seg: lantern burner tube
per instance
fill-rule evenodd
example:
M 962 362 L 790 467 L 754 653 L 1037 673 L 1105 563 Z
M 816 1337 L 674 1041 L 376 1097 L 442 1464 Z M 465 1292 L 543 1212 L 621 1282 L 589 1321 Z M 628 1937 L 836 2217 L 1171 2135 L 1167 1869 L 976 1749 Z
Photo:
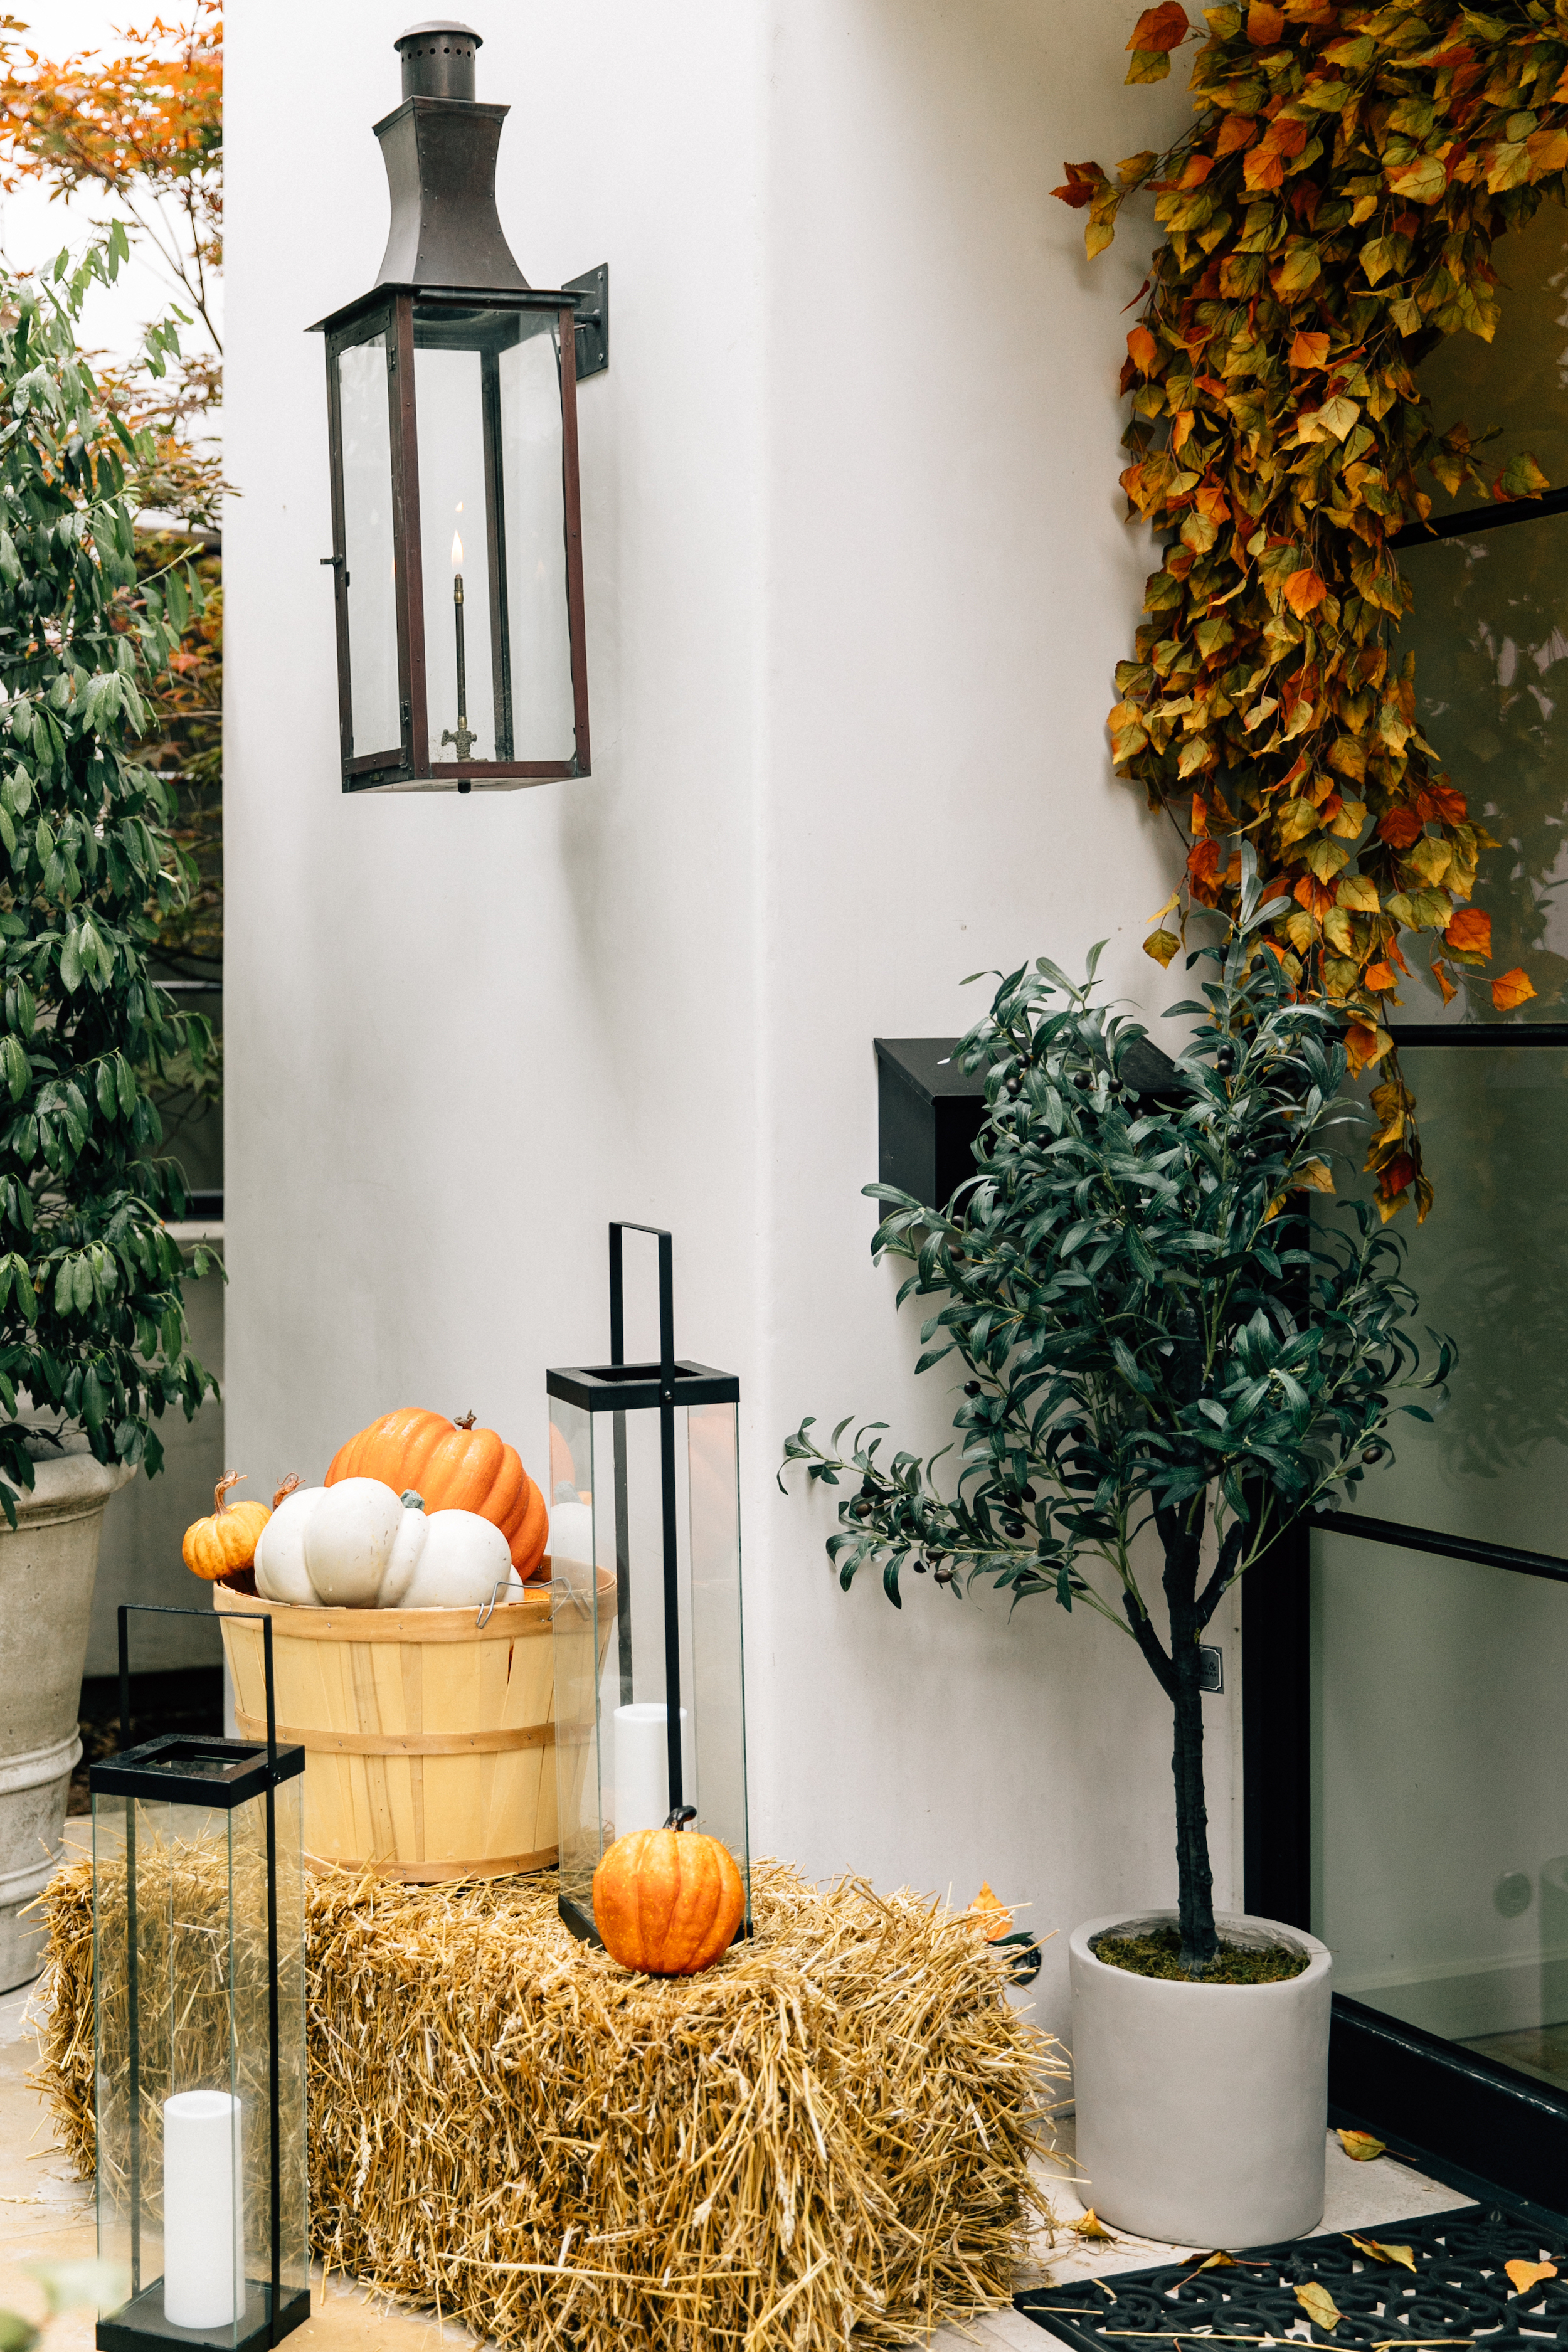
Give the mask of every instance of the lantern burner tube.
M 476 737 L 468 725 L 466 701 L 466 659 L 463 575 L 458 571 L 454 579 L 458 721 L 456 730 L 443 730 L 442 744 L 454 744 L 458 761 L 466 761 L 469 757 Z M 460 790 L 466 788 L 466 781 L 458 785 Z

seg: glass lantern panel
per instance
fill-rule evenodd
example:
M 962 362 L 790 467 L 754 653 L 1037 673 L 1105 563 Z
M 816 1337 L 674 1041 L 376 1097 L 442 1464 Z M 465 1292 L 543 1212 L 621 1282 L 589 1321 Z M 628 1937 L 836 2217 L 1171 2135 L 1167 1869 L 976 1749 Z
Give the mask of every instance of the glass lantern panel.
M 352 745 L 355 756 L 396 749 L 401 741 L 391 448 L 386 338 L 382 333 L 342 350 L 337 358 L 349 646 Z
M 416 311 L 415 356 L 427 702 L 431 757 L 437 761 L 497 759 L 497 700 L 492 666 L 495 573 L 491 503 L 488 499 L 483 356 L 479 349 L 429 343 Z M 469 731 L 463 747 L 455 740 L 461 724 Z
M 614 1627 L 615 1584 L 613 1551 L 603 1580 L 596 1572 L 593 1433 L 589 1413 L 565 1400 L 550 1399 L 550 1542 L 557 1823 L 561 1893 L 592 1917 L 592 1879 L 604 1844 L 598 1725 L 598 1662 L 607 1648 Z
M 246 2135 L 244 2231 L 247 2273 L 253 2288 L 270 2284 L 268 2018 L 269 1964 L 266 1804 L 260 1798 L 230 1814 L 234 1922 L 232 1980 L 237 2076 L 240 2086 Z M 309 2286 L 302 1811 L 303 1775 L 284 1781 L 274 1792 L 274 1870 L 278 1950 L 280 2295 L 283 2305 Z
M 521 760 L 571 760 L 576 748 L 567 588 L 562 404 L 557 320 L 548 315 L 523 314 L 520 340 L 499 352 L 497 381 L 503 499 L 505 602 L 510 667 L 510 757 Z
M 742 1872 L 750 1908 L 749 1849 L 745 1750 L 737 1406 L 724 1403 L 690 1407 L 686 1418 L 689 1497 L 689 1601 L 693 1689 L 696 1695 L 695 1756 L 699 1827 L 725 1843 Z

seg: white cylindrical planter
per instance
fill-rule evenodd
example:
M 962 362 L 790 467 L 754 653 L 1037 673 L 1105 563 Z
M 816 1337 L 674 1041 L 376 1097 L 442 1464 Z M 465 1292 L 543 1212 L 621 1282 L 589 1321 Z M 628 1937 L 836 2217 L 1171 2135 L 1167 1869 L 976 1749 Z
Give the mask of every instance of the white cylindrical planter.
M 1302 1931 L 1262 1918 L 1227 1916 L 1215 1921 L 1223 1940 L 1241 1944 L 1283 1944 L 1310 1955 L 1308 1969 L 1292 1978 L 1261 1985 L 1215 1985 L 1141 1976 L 1097 1959 L 1090 1945 L 1104 1934 L 1143 1935 L 1173 1923 L 1175 1913 L 1163 1911 L 1131 1919 L 1117 1913 L 1078 1927 L 1069 1941 L 1077 2165 L 1086 2180 L 1079 2192 L 1104 2221 L 1137 2235 L 1182 2246 L 1236 2249 L 1299 2235 L 1318 2226 L 1324 2208 L 1331 1957 L 1327 1947 Z
M 29 1982 L 44 1964 L 44 1928 L 37 1913 L 21 1918 L 52 1874 L 61 1843 L 70 1774 L 80 1754 L 77 1723 L 101 1523 L 106 1503 L 136 1472 L 123 1465 L 106 1468 L 84 1450 L 35 1462 L 35 1489 L 18 1499 L 16 1531 L 0 1515 L 0 1992 Z

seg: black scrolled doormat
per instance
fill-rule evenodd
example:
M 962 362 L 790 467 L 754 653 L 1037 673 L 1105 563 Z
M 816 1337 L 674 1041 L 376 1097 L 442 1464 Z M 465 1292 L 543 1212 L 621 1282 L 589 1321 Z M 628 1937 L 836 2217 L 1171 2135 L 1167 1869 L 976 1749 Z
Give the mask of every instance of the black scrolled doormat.
M 1471 2345 L 1510 2352 L 1568 2352 L 1568 2231 L 1548 2244 L 1540 2223 L 1502 2207 L 1470 2207 L 1358 2230 L 1354 2237 L 1411 2250 L 1416 2271 L 1358 2251 L 1351 2233 L 1336 2233 L 1238 2251 L 1234 2264 L 1198 2270 L 1201 2260 L 1109 2274 L 1104 2288 L 1086 2278 L 1023 2292 L 1014 2299 L 1018 2312 L 1086 2352 L 1149 2352 L 1157 2340 L 1237 2347 L 1291 2342 L 1348 2352 L 1461 2352 Z M 1295 2291 L 1314 2283 L 1327 2291 L 1341 2316 L 1330 2328 L 1312 2319 Z M 1553 2262 L 1562 2274 L 1516 2291 L 1503 2266 Z

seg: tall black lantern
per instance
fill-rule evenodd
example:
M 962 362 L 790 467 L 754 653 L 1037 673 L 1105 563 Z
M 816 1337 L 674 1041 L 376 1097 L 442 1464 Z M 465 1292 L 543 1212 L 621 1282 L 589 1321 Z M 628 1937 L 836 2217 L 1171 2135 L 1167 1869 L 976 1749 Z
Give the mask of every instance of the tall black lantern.
M 269 1620 L 263 1618 L 268 1737 L 265 1742 L 162 1737 L 91 1767 L 98 2252 L 122 2275 L 129 2294 L 97 2323 L 100 2352 L 165 2352 L 175 2343 L 207 2352 L 263 2352 L 310 2316 L 307 2201 L 302 1791 L 303 1748 L 277 1745 Z M 122 1729 L 129 1727 L 128 1605 L 119 1611 Z
M 663 1229 L 611 1224 L 609 1362 L 546 1371 L 550 1414 L 552 1612 L 561 1917 L 578 1936 L 594 1938 L 593 1878 L 604 1853 L 616 1837 L 684 1815 L 730 1847 L 749 1894 L 738 1447 L 738 1378 L 674 1355 L 672 1236 Z M 657 1360 L 626 1360 L 622 1234 L 649 1234 L 658 1244 L 659 1351 Z
M 475 31 L 444 19 L 414 27 L 395 42 L 403 68 L 403 103 L 375 125 L 391 185 L 392 226 L 374 289 L 318 323 L 326 339 L 335 586 L 342 788 L 505 788 L 590 773 L 575 384 L 607 366 L 607 268 L 553 290 L 531 288 L 510 253 L 496 211 L 493 175 L 506 107 L 475 101 Z

